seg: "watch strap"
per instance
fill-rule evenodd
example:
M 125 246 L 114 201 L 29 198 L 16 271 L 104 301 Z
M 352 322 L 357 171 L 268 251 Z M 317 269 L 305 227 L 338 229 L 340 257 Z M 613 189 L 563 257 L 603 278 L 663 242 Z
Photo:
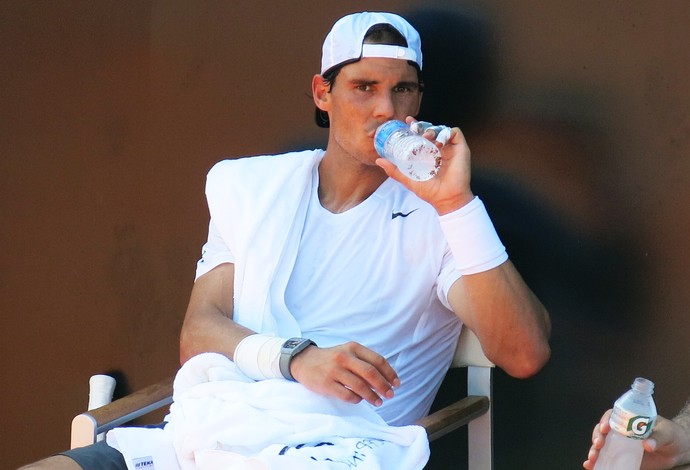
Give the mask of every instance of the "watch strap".
M 306 338 L 289 338 L 282 346 L 279 361 L 279 369 L 284 378 L 288 380 L 295 381 L 295 380 L 290 371 L 290 366 L 293 358 L 298 354 L 311 345 L 316 345 L 316 343 Z

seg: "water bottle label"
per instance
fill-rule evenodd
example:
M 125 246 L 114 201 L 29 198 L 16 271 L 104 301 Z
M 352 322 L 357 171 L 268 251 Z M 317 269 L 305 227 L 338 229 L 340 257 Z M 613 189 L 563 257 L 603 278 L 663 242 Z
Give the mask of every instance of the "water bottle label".
M 404 129 L 409 129 L 408 125 L 401 121 L 392 120 L 394 121 L 389 121 L 381 125 L 377 130 L 375 135 L 374 144 L 376 150 L 379 155 L 385 158 L 385 146 L 387 141 L 391 134 L 399 130 Z
M 651 433 L 654 421 L 654 417 L 638 415 L 616 407 L 615 406 L 609 422 L 612 428 L 619 433 L 628 437 L 635 439 L 644 439 L 650 435 Z

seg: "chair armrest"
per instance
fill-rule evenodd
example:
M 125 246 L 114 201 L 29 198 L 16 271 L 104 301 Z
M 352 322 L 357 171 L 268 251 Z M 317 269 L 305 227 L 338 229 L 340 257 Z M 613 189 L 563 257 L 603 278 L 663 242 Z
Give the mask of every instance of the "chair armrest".
M 155 384 L 151 385 L 99 408 L 94 409 L 76 416 L 72 421 L 71 436 L 71 448 L 82 447 L 94 443 L 98 434 L 107 431 L 172 403 L 173 383 L 174 377 L 170 377 Z
M 487 412 L 490 406 L 490 401 L 488 397 L 484 396 L 468 396 L 431 414 L 417 421 L 417 424 L 424 427 L 430 441 L 437 439 L 467 424 L 477 417 Z

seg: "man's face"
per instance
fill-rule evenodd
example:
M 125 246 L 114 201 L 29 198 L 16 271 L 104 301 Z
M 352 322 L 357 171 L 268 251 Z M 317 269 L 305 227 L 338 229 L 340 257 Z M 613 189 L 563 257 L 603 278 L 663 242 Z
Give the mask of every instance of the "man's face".
M 329 150 L 333 144 L 363 163 L 372 164 L 377 157 L 373 143 L 374 133 L 380 124 L 393 119 L 403 120 L 408 116 L 417 115 L 421 100 L 421 94 L 417 70 L 405 60 L 384 58 L 364 58 L 357 62 L 347 65 L 342 68 L 330 90 L 330 99 L 327 105 L 330 117 Z

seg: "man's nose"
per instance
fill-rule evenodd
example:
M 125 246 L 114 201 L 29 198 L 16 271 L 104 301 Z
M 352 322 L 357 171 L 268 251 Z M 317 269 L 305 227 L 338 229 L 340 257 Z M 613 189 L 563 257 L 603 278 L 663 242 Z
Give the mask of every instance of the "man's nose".
M 394 103 L 393 98 L 390 93 L 381 93 L 377 98 L 375 103 L 374 114 L 376 118 L 386 120 L 391 120 L 395 115 L 395 107 Z

